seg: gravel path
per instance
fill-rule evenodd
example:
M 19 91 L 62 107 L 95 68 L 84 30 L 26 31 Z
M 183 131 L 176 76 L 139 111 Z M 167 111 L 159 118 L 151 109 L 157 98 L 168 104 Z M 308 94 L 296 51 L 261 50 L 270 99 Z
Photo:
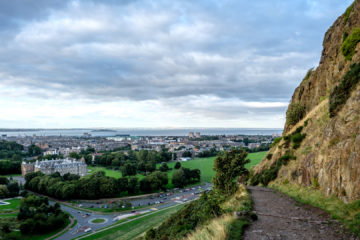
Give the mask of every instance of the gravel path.
M 327 213 L 315 207 L 305 205 L 301 205 L 294 200 L 282 194 L 268 188 L 256 187 L 248 187 L 254 202 L 254 211 L 258 216 L 258 220 L 252 223 L 249 228 L 247 228 L 244 234 L 244 240 L 295 240 L 302 239 L 306 240 L 313 239 L 322 240 L 320 239 L 333 240 L 343 239 L 346 240 L 359 240 L 354 236 L 346 232 L 337 221 L 331 220 Z

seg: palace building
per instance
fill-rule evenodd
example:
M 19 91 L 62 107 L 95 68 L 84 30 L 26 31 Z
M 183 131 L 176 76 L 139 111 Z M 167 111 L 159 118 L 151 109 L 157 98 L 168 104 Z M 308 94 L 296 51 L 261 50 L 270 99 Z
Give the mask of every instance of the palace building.
M 21 166 L 22 176 L 24 176 L 28 173 L 33 172 L 37 172 L 39 171 L 45 174 L 52 174 L 56 172 L 59 172 L 61 176 L 68 173 L 75 174 L 81 176 L 86 176 L 87 174 L 87 166 L 84 159 L 82 157 L 82 159 L 78 161 L 73 159 L 69 159 L 67 158 L 65 159 L 50 160 L 38 161 L 38 160 L 34 163 L 30 163 L 22 162 Z

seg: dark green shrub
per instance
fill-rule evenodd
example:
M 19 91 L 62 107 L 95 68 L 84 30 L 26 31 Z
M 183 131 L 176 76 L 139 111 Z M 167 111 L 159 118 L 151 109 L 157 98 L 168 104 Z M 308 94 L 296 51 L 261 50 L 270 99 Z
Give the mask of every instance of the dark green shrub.
M 304 123 L 304 127 L 307 127 L 309 120 L 308 118 Z
M 299 103 L 291 103 L 288 108 L 286 115 L 287 119 L 287 123 L 290 125 L 294 125 L 300 121 L 305 115 L 305 107 L 303 104 Z
M 302 134 L 299 132 L 297 133 L 296 133 L 291 136 L 291 140 L 293 144 L 293 148 L 295 149 L 299 148 L 301 143 L 306 136 L 306 134 Z
M 356 86 L 359 82 L 360 78 L 360 65 L 358 64 L 353 64 L 350 68 L 350 69 L 346 74 L 339 85 L 334 88 L 330 95 L 329 106 L 330 117 L 334 117 L 336 114 L 342 107 L 350 96 L 351 92 Z
M 288 152 L 286 154 L 278 159 L 275 164 L 274 164 L 268 169 L 267 169 L 260 173 L 256 174 L 252 177 L 250 181 L 250 185 L 257 185 L 261 183 L 262 184 L 265 186 L 267 186 L 269 182 L 270 182 L 276 179 L 278 175 L 278 172 L 283 165 L 287 165 L 288 162 L 292 159 L 297 159 Z
M 267 154 L 266 158 L 269 160 L 272 158 L 273 154 L 269 154 L 271 153 Z
M 271 143 L 271 147 L 273 147 L 279 143 L 282 139 L 282 137 L 279 137 L 274 139 L 272 145 Z
M 341 50 L 343 55 L 347 61 L 348 60 L 351 61 L 353 56 L 354 56 L 356 47 L 357 45 L 360 41 L 360 28 L 355 28 L 350 35 L 346 37 L 342 44 Z

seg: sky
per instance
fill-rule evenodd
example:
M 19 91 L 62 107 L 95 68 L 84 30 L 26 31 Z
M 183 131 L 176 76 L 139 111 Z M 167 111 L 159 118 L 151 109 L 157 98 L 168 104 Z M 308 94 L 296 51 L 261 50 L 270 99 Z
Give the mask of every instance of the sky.
M 193 127 L 226 128 L 283 128 L 286 109 L 294 90 L 310 68 L 317 66 L 321 55 L 323 37 L 326 31 L 353 0 L 258 0 L 254 1 L 242 0 L 131 0 L 16 0 L 4 1 L 0 2 L 0 128 L 7 128 L 189 128 Z

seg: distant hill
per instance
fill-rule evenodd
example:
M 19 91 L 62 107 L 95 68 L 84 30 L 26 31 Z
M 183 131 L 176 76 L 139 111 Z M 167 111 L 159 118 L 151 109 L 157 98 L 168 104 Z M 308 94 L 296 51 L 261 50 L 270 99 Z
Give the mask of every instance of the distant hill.
M 339 17 L 326 33 L 323 43 L 323 50 L 319 66 L 315 69 L 310 70 L 295 91 L 287 111 L 287 119 L 282 139 L 275 143 L 268 155 L 256 168 L 252 180 L 253 184 L 263 183 L 265 185 L 273 181 L 280 184 L 285 182 L 296 183 L 306 186 L 312 186 L 319 189 L 326 195 L 335 195 L 345 201 L 360 200 L 360 67 L 360 0 L 356 0 L 346 11 L 343 15 Z

